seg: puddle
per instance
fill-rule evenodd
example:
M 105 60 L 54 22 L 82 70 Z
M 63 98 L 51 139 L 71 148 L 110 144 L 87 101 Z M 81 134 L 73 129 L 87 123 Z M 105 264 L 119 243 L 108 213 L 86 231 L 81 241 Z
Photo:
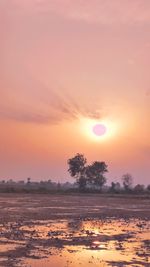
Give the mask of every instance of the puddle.
M 2 253 L 11 251 L 16 249 L 17 247 L 17 245 L 4 243 L 0 243 L 0 252 Z M 1 261 L 1 256 L 0 259 Z
M 73 267 L 81 266 L 82 267 L 106 267 L 111 266 L 118 267 L 144 267 L 142 266 L 150 267 L 150 237 L 149 204 L 149 199 L 135 198 L 137 199 L 129 198 L 109 198 L 97 196 L 86 196 L 82 197 L 74 196 L 55 196 L 27 195 L 16 197 L 11 197 L 0 197 L 1 212 L 0 229 L 0 266 L 5 267 Z
M 47 267 L 51 266 L 56 267 L 67 267 L 72 266 L 70 267 L 84 266 L 88 267 L 93 266 L 101 267 L 108 266 L 127 266 L 125 265 L 121 265 L 122 263 L 123 262 L 128 264 L 128 266 L 143 266 L 144 263 L 145 265 L 145 261 L 141 260 L 139 260 L 136 256 L 133 260 L 132 255 L 125 255 L 120 252 L 121 251 L 116 251 L 114 255 L 114 250 L 111 249 L 107 250 L 85 250 L 84 247 L 78 247 L 78 249 L 75 249 L 71 247 L 68 248 L 66 248 L 61 252 L 55 252 L 54 255 L 49 256 L 47 259 L 39 259 L 41 260 L 33 259 L 27 260 L 23 267 L 30 267 L 28 266 L 36 267 L 40 267 L 42 266 Z
M 88 218 L 84 219 L 78 219 L 63 220 L 33 221 L 21 223 L 10 223 L 0 226 L 0 258 L 9 257 L 9 253 L 12 257 L 19 260 L 11 263 L 10 266 L 33 267 L 50 267 L 66 267 L 68 266 L 73 267 L 80 266 L 84 267 L 93 266 L 97 266 L 101 267 L 108 266 L 132 266 L 137 267 L 146 266 L 150 266 L 150 222 L 145 220 L 131 219 L 105 219 L 101 220 Z M 8 266 L 4 261 L 2 266 Z

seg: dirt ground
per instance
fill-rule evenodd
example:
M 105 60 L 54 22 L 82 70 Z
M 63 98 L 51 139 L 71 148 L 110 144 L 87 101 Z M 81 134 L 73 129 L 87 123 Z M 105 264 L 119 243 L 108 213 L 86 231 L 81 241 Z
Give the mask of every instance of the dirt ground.
M 0 266 L 4 267 L 47 267 L 51 266 L 56 267 L 68 266 L 75 267 L 81 264 L 83 267 L 108 266 L 140 266 L 150 267 L 150 246 L 149 225 L 150 214 L 149 210 L 150 204 L 150 197 L 138 196 L 82 195 L 65 195 L 31 194 L 0 194 Z M 74 262 L 72 259 L 72 252 L 74 256 Z M 86 259 L 83 264 L 83 257 Z
M 150 197 L 134 196 L 118 196 L 90 195 L 55 195 L 33 194 L 0 194 L 0 223 L 24 220 L 43 220 L 56 219 L 79 218 L 77 217 L 84 218 L 89 217 L 93 218 L 114 217 L 133 218 L 150 219 L 150 214 L 149 210 L 150 206 Z

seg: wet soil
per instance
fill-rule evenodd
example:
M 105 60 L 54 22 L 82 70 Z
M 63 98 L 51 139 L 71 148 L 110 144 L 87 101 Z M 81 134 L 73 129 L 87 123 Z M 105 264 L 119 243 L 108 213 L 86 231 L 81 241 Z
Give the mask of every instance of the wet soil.
M 150 204 L 150 197 L 134 196 L 123 196 L 113 197 L 104 195 L 59 195 L 29 194 L 0 194 L 0 223 L 4 222 L 24 220 L 31 220 L 33 219 L 38 220 L 45 219 L 43 220 L 56 219 L 63 219 L 79 217 L 84 218 L 88 216 L 96 218 L 97 217 L 124 217 L 128 218 L 132 217 L 137 218 L 143 218 L 150 219 L 150 214 L 149 210 Z
M 150 198 L 127 196 L 129 197 L 115 197 L 95 195 L 78 195 L 73 196 L 55 195 L 36 195 L 2 194 L 0 197 L 0 266 L 15 267 L 38 267 L 42 266 L 47 267 L 51 266 L 64 267 L 68 266 L 73 267 L 80 266 L 97 266 L 101 267 L 106 266 L 150 266 L 150 214 L 149 210 L 150 204 Z

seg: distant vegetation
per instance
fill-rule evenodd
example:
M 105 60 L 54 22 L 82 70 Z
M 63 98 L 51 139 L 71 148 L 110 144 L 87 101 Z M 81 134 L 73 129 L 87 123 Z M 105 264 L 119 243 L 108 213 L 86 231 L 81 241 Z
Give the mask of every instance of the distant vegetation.
M 83 154 L 78 154 L 68 160 L 68 164 L 69 168 L 68 171 L 75 180 L 74 184 L 69 182 L 63 183 L 57 183 L 52 181 L 52 180 L 36 182 L 32 181 L 30 177 L 25 181 L 22 180 L 17 182 L 11 179 L 6 181 L 4 180 L 0 180 L 0 193 L 16 193 L 20 192 L 31 193 L 74 193 L 78 192 L 85 193 L 93 193 L 126 194 L 150 194 L 150 185 L 146 186 L 141 184 L 133 185 L 133 179 L 132 175 L 128 173 L 124 174 L 121 178 L 121 182 L 112 182 L 111 185 L 107 185 L 106 173 L 108 172 L 108 167 L 105 162 L 101 161 L 96 161 L 89 165 L 87 164 L 87 160 Z
M 91 164 L 92 165 L 87 165 L 87 160 L 83 154 L 78 154 L 74 157 L 68 160 L 69 169 L 68 170 L 71 176 L 74 177 L 78 186 L 79 191 L 84 192 L 94 192 L 113 193 L 117 193 L 115 194 L 124 193 L 135 193 L 137 194 L 150 193 L 150 186 L 149 184 L 146 188 L 144 185 L 138 184 L 134 186 L 133 185 L 133 179 L 132 175 L 128 173 L 124 174 L 121 178 L 121 183 L 119 182 L 112 182 L 110 186 L 106 185 L 107 180 L 105 176 L 105 175 L 108 171 L 108 167 L 105 162 L 101 161 L 96 161 Z

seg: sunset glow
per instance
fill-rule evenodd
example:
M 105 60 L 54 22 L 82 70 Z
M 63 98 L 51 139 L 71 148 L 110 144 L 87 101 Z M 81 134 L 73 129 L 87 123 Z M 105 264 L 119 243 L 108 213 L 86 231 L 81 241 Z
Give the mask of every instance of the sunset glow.
M 107 131 L 107 129 L 105 125 L 103 124 L 98 123 L 100 124 L 95 124 L 93 127 L 93 132 L 95 135 L 100 137 L 101 136 L 105 135 Z
M 34 267 L 59 267 L 150 266 L 150 215 L 149 211 L 150 203 L 150 0 L 0 0 L 0 213 L 0 266 L 7 267 L 29 266 Z
M 110 120 L 106 119 L 107 120 L 100 120 L 102 121 L 86 118 L 81 118 L 80 121 L 80 126 L 82 135 L 86 136 L 91 143 L 91 141 L 102 142 L 108 142 L 112 139 L 116 139 L 119 132 L 116 131 L 119 131 L 119 125 L 116 124 Z
M 46 179 L 50 177 L 60 180 L 68 179 L 66 159 L 78 152 L 85 153 L 90 161 L 96 160 L 104 160 L 108 163 L 110 170 L 108 174 L 111 182 L 114 176 L 118 178 L 127 171 L 133 174 L 136 182 L 148 183 L 150 168 L 149 162 L 150 154 L 150 125 L 149 121 L 150 113 L 150 88 L 149 73 L 150 51 L 150 36 L 149 32 L 150 22 L 150 1 L 145 0 L 131 1 L 127 0 L 103 1 L 72 1 L 60 0 L 44 1 L 31 0 L 26 1 L 10 0 L 0 0 L 0 17 L 1 21 L 0 32 L 1 36 L 0 49 L 0 139 L 0 177 L 21 179 L 30 176 L 34 179 Z

